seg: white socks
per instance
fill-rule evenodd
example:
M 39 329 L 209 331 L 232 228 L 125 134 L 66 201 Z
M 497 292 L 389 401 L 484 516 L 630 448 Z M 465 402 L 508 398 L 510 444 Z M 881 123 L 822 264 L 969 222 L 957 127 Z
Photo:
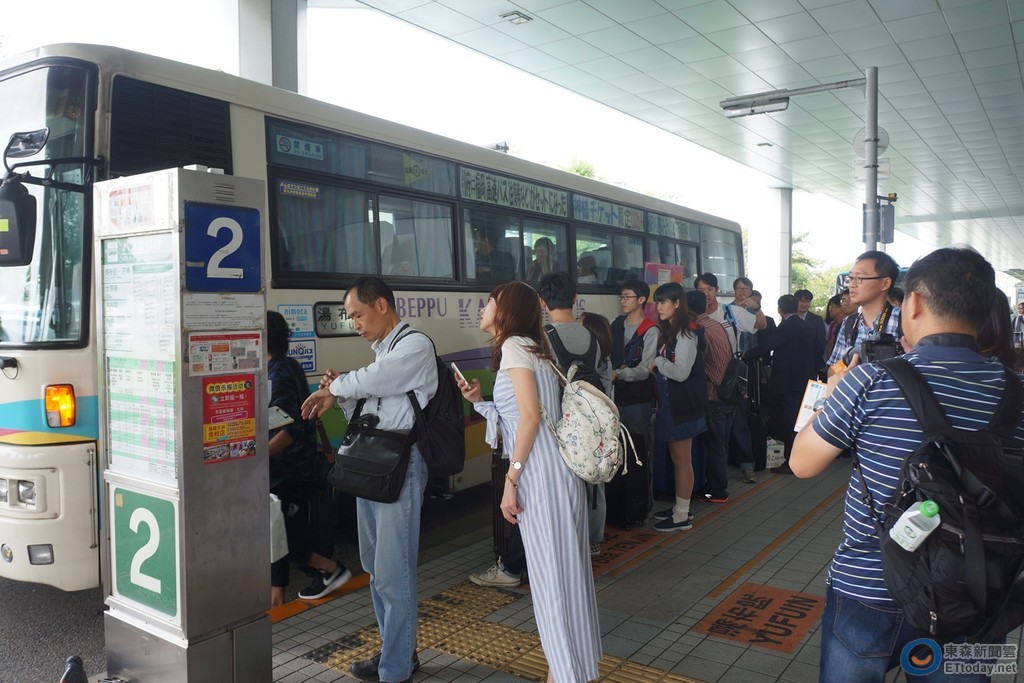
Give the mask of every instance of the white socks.
M 681 498 L 677 496 L 675 500 L 675 504 L 673 508 L 673 515 L 672 513 L 673 523 L 677 524 L 686 521 L 689 515 L 690 500 L 687 498 Z

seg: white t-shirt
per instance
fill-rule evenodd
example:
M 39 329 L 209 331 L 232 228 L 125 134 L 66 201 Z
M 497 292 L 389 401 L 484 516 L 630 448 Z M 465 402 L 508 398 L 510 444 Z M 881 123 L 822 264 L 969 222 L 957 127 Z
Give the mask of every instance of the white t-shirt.
M 738 351 L 738 344 L 737 335 L 733 333 L 732 325 L 726 320 L 725 313 L 726 305 L 730 308 L 733 318 L 740 333 L 755 333 L 756 315 L 739 306 L 735 305 L 720 304 L 714 312 L 708 313 L 709 317 L 723 324 L 726 328 L 727 335 L 734 353 Z
M 541 359 L 527 348 L 536 344 L 532 340 L 526 337 L 517 336 L 506 339 L 502 346 L 502 356 L 499 371 L 506 371 L 512 368 L 524 368 L 535 372 L 541 365 Z

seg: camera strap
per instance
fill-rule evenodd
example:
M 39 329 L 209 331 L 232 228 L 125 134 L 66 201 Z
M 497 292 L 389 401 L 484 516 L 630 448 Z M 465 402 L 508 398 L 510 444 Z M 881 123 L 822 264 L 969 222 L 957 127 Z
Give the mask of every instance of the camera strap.
M 893 306 L 887 302 L 873 325 L 874 333 L 876 337 L 884 331 L 893 311 Z M 851 327 L 849 335 L 849 341 L 851 346 L 857 342 L 863 321 L 865 328 L 867 325 L 862 312 L 858 312 Z
M 875 334 L 878 335 L 883 332 L 893 311 L 893 306 L 887 301 L 875 324 L 874 329 Z

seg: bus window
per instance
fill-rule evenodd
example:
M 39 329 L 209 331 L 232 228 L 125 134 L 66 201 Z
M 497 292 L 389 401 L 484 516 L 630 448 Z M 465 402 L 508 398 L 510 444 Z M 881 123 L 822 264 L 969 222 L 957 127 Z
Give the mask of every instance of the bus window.
M 627 281 L 635 279 L 642 279 L 643 273 L 643 243 L 642 238 L 629 235 L 621 235 L 617 234 L 613 236 L 612 249 L 612 263 L 604 283 L 610 286 L 619 287 Z
M 274 186 L 277 194 L 277 257 L 281 273 L 342 273 L 361 274 L 377 272 L 377 258 L 373 223 L 367 218 L 372 213 L 372 203 L 369 195 L 362 191 L 340 188 L 313 182 L 279 179 Z
M 82 320 L 87 311 L 82 301 L 83 281 L 89 265 L 83 262 L 86 239 L 86 206 L 83 191 L 26 184 L 25 188 L 35 199 L 36 236 L 31 261 L 23 265 L 0 267 L 0 316 L 2 323 L 0 342 L 39 344 L 54 342 L 85 343 Z M 0 82 L 0 145 L 5 144 L 12 132 L 47 128 L 49 133 L 45 147 L 38 155 L 24 159 L 30 161 L 86 156 L 90 118 L 85 106 L 87 71 L 70 67 L 48 67 L 36 69 Z M 50 170 L 52 179 L 79 186 L 87 180 L 87 168 L 79 164 L 58 164 Z M 38 177 L 43 174 L 29 169 L 29 173 Z
M 379 198 L 380 216 L 380 241 L 382 274 L 393 276 L 415 276 L 454 279 L 453 256 L 454 252 L 452 212 L 449 206 L 418 200 L 383 196 Z
M 695 246 L 664 240 L 651 239 L 648 243 L 648 258 L 650 262 L 668 265 L 678 265 L 683 267 L 683 275 L 684 283 L 697 275 L 692 270 L 692 264 L 697 264 L 697 250 Z
M 576 231 L 577 278 L 577 284 L 603 284 L 610 268 L 611 262 L 611 236 L 609 231 L 588 228 L 578 227 Z
M 527 263 L 525 280 L 529 282 L 538 282 L 543 275 L 552 272 L 567 272 L 566 225 L 530 219 L 525 219 L 523 223 L 523 243 L 527 251 Z
M 740 233 L 704 225 L 700 225 L 703 264 L 703 272 L 710 272 L 716 275 L 724 292 L 726 287 L 731 288 L 731 283 L 743 274 L 742 269 L 742 237 Z
M 521 255 L 521 241 L 518 220 L 515 216 L 488 211 L 466 209 L 464 215 L 464 237 L 467 247 L 466 253 L 467 279 L 498 283 L 516 279 Z

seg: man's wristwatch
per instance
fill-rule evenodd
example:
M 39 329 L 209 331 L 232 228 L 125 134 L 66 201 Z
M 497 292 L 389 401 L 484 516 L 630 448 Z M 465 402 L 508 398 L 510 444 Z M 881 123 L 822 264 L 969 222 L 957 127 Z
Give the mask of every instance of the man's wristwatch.
M 812 405 L 812 410 L 817 411 L 822 409 L 826 403 L 827 397 L 820 397 L 816 399 Z
M 523 463 L 518 461 L 510 460 L 510 467 L 518 471 L 522 469 L 523 465 Z

